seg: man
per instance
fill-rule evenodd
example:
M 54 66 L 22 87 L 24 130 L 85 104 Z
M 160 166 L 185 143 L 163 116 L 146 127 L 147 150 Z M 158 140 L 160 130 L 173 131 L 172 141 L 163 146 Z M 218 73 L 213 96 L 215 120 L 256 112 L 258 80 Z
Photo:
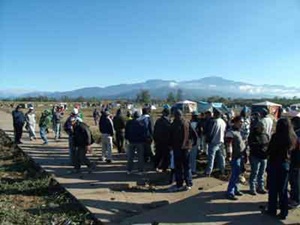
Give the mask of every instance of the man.
M 28 131 L 30 140 L 36 139 L 35 129 L 36 123 L 36 114 L 34 112 L 34 107 L 32 106 L 30 106 L 28 111 L 25 115 L 26 121 L 26 126 L 25 126 Z
M 173 112 L 175 117 L 170 129 L 170 144 L 173 150 L 175 166 L 175 172 L 176 186 L 171 187 L 169 191 L 180 191 L 185 189 L 190 190 L 193 184 L 192 181 L 192 176 L 190 166 L 190 150 L 192 146 L 197 140 L 197 135 L 191 127 L 190 123 L 183 118 L 181 110 L 177 109 Z M 183 180 L 186 184 L 186 187 L 183 187 Z
M 75 118 L 77 117 L 72 117 L 71 120 L 73 128 L 73 138 L 74 158 L 74 168 L 76 173 L 80 172 L 81 165 L 84 164 L 89 168 L 89 172 L 93 172 L 92 171 L 95 167 L 86 156 L 87 151 L 89 150 L 90 146 L 94 141 L 90 130 L 88 126 L 79 119 Z
M 100 114 L 97 108 L 95 108 L 93 112 L 93 115 L 95 126 L 98 125 L 100 116 Z
M 78 113 L 78 109 L 76 108 L 74 108 L 71 113 L 70 115 L 65 122 L 63 127 L 65 132 L 68 134 L 68 139 L 69 155 L 69 159 L 70 165 L 74 165 L 74 157 L 73 140 L 73 132 L 72 119 L 75 118 L 81 122 L 82 122 L 82 120 L 79 116 Z
M 146 140 L 144 144 L 144 152 L 145 162 L 151 162 L 153 159 L 153 154 L 151 146 L 153 138 L 153 136 L 152 121 L 149 114 L 150 114 L 150 108 L 148 107 L 144 107 L 142 110 L 142 116 L 138 119 L 141 120 L 143 122 L 146 128 L 146 133 L 147 137 Z
M 52 119 L 52 114 L 50 110 L 47 109 L 43 111 L 39 122 L 40 132 L 41 139 L 44 141 L 43 145 L 47 145 L 48 144 L 47 133 L 47 129 L 50 127 Z
M 21 139 L 22 137 L 23 127 L 25 123 L 26 119 L 24 114 L 21 110 L 21 105 L 18 105 L 14 111 L 12 112 L 13 122 L 14 131 L 15 139 L 15 143 L 18 144 L 22 144 Z
M 214 118 L 214 125 L 213 125 L 209 139 L 210 139 L 210 142 L 208 146 L 208 160 L 206 169 L 205 174 L 206 176 L 210 176 L 213 169 L 215 157 L 217 156 L 218 164 L 221 174 L 225 174 L 225 163 L 224 142 L 224 137 L 226 129 L 226 125 L 225 121 L 221 118 L 221 113 L 218 109 L 214 108 L 213 110 Z
M 57 109 L 54 114 L 53 120 L 55 125 L 54 124 L 55 132 L 55 138 L 56 142 L 60 137 L 61 139 L 61 122 L 63 118 L 64 114 L 63 110 L 63 106 L 59 105 Z
M 270 139 L 272 135 L 273 125 L 273 121 L 270 116 L 269 113 L 269 109 L 265 108 L 263 108 L 261 114 L 262 118 L 261 121 L 264 125 L 264 128 L 266 132 L 269 136 Z
M 169 143 L 170 131 L 171 123 L 169 117 L 170 111 L 168 108 L 164 108 L 162 112 L 162 116 L 158 119 L 157 120 L 154 127 L 154 132 L 153 136 L 155 144 L 155 158 L 154 163 L 155 161 L 155 167 L 157 170 L 161 170 L 166 171 L 169 165 L 170 157 L 170 150 Z
M 101 133 L 102 151 L 102 160 L 108 162 L 106 163 L 111 163 L 112 161 L 112 157 L 113 141 L 112 141 L 114 133 L 113 123 L 110 117 L 110 112 L 107 110 L 103 111 L 102 110 L 102 114 L 100 118 L 99 125 L 99 129 Z
M 128 150 L 127 172 L 127 174 L 131 174 L 133 169 L 133 161 L 135 153 L 136 152 L 137 152 L 138 158 L 138 166 L 139 174 L 143 175 L 142 174 L 144 170 L 144 143 L 146 139 L 146 130 L 144 125 L 139 119 L 140 115 L 136 110 L 133 115 L 133 119 L 128 121 L 125 128 L 125 139 L 129 141 Z
M 113 119 L 113 123 L 115 131 L 116 139 L 116 143 L 118 151 L 118 153 L 123 153 L 125 152 L 124 147 L 124 141 L 125 123 L 125 118 L 123 117 L 121 109 L 118 109 L 114 118 Z
M 239 199 L 235 196 L 241 196 L 242 194 L 239 190 L 238 183 L 239 185 L 239 177 L 242 171 L 242 164 L 243 156 L 245 149 L 245 143 L 241 134 L 242 121 L 242 117 L 240 116 L 236 116 L 233 120 L 233 128 L 226 133 L 226 138 L 228 146 L 228 158 L 231 164 L 231 175 L 228 186 L 227 191 L 227 195 L 228 199 L 233 200 L 237 200 Z

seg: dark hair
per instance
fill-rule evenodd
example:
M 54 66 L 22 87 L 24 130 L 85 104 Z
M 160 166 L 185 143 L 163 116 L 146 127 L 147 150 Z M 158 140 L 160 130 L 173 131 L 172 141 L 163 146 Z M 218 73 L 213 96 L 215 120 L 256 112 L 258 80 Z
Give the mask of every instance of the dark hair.
M 235 116 L 232 120 L 233 124 L 234 123 L 241 121 L 242 121 L 242 116 Z
M 275 134 L 276 134 L 276 138 L 278 138 L 277 143 L 279 143 L 283 146 L 288 147 L 286 148 L 291 149 L 295 148 L 297 141 L 297 137 L 293 129 L 293 127 L 289 119 L 287 118 L 282 118 L 277 121 L 277 122 Z
M 291 120 L 292 124 L 294 128 L 294 130 L 296 130 L 300 129 L 300 117 L 293 117 Z

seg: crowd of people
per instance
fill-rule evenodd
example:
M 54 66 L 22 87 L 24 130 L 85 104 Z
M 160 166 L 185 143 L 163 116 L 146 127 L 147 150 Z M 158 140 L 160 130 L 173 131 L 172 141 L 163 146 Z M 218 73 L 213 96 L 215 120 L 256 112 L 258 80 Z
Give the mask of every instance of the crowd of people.
M 289 118 L 283 117 L 274 122 L 270 116 L 267 108 L 251 114 L 247 107 L 243 108 L 239 115 L 233 117 L 216 108 L 202 113 L 193 112 L 190 119 L 185 118 L 180 109 L 171 110 L 169 106 L 164 106 L 160 117 L 154 122 L 149 107 L 144 107 L 141 112 L 137 110 L 124 114 L 121 108 L 113 116 L 107 108 L 102 108 L 100 113 L 96 108 L 93 113 L 94 123 L 98 125 L 101 136 L 102 153 L 101 160 L 107 163 L 113 163 L 113 156 L 112 151 L 115 143 L 118 154 L 127 154 L 127 175 L 133 174 L 135 166 L 134 160 L 137 155 L 137 172 L 142 175 L 146 172 L 145 165 L 149 162 L 157 172 L 170 172 L 170 184 L 177 183 L 168 190 L 172 192 L 192 189 L 193 183 L 193 176 L 212 176 L 216 160 L 220 175 L 228 173 L 226 165 L 230 165 L 230 176 L 226 194 L 227 198 L 231 200 L 238 200 L 238 196 L 244 195 L 239 188 L 241 177 L 246 170 L 246 163 L 250 164 L 249 195 L 268 194 L 268 204 L 265 213 L 283 219 L 287 217 L 289 208 L 300 207 L 300 117 Z M 48 144 L 47 133 L 52 124 L 55 140 L 61 138 L 62 128 L 68 135 L 70 164 L 74 166 L 74 171 L 79 173 L 82 164 L 86 165 L 91 173 L 95 169 L 95 165 L 86 156 L 91 144 L 95 141 L 89 127 L 80 116 L 78 108 L 74 108 L 71 113 L 62 125 L 64 110 L 59 106 L 51 111 L 47 110 L 43 111 L 39 121 L 40 135 L 45 144 Z M 12 112 L 15 135 L 15 142 L 20 145 L 24 123 L 31 141 L 36 139 L 35 128 L 36 119 L 33 107 L 29 107 L 28 112 L 24 115 L 19 106 Z M 200 154 L 206 156 L 206 168 L 202 174 L 198 173 L 197 160 Z M 279 216 L 276 214 L 278 205 L 280 210 Z

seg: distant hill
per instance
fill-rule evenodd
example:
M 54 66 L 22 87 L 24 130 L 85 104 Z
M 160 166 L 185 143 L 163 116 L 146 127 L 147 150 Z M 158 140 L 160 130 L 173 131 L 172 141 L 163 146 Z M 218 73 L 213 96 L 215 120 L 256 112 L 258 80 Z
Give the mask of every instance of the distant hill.
M 105 88 L 97 87 L 88 87 L 71 91 L 61 92 L 29 92 L 25 94 L 11 93 L 12 97 L 44 96 L 58 98 L 65 96 L 72 98 L 81 97 L 96 97 L 112 99 L 127 98 L 135 98 L 137 94 L 142 90 L 149 90 L 152 97 L 159 98 L 167 98 L 168 93 L 172 92 L 176 93 L 177 89 L 182 89 L 183 97 L 186 98 L 195 99 L 205 97 L 214 96 L 218 96 L 236 98 L 254 98 L 273 97 L 277 96 L 282 97 L 287 97 L 300 96 L 300 88 L 294 88 L 276 85 L 254 85 L 249 83 L 233 81 L 216 76 L 210 76 L 212 77 L 207 77 L 196 80 L 184 81 L 179 82 L 172 80 L 159 80 L 161 79 L 149 80 L 141 83 L 129 84 L 122 84 L 104 87 Z M 0 89 L 0 97 L 4 98 L 3 95 Z

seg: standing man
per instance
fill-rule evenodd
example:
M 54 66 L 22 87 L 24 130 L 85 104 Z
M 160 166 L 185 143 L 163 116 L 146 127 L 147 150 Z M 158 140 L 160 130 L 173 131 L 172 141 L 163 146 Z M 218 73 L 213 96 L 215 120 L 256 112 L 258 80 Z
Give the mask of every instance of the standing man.
M 100 116 L 99 112 L 97 108 L 95 108 L 93 112 L 93 115 L 95 126 L 98 125 Z
M 206 169 L 205 174 L 206 176 L 210 176 L 213 169 L 215 157 L 217 156 L 218 164 L 221 174 L 225 174 L 225 161 L 224 142 L 224 138 L 226 129 L 226 125 L 225 121 L 221 118 L 221 113 L 218 109 L 214 108 L 213 110 L 214 118 L 214 123 L 211 131 L 210 138 L 209 137 L 210 141 L 208 148 L 208 160 Z
M 151 146 L 153 138 L 153 134 L 152 123 L 149 113 L 150 115 L 150 108 L 148 107 L 144 107 L 142 110 L 142 116 L 138 119 L 142 121 L 143 121 L 144 124 L 146 128 L 146 136 L 147 136 L 146 140 L 144 144 L 144 152 L 145 162 L 151 162 L 153 159 L 153 154 Z
M 69 161 L 70 165 L 74 165 L 74 157 L 73 140 L 73 129 L 72 122 L 73 118 L 75 118 L 79 121 L 82 122 L 81 118 L 78 115 L 78 109 L 74 107 L 70 115 L 67 119 L 64 124 L 64 131 L 68 134 L 68 138 L 69 156 Z
M 242 121 L 242 117 L 240 116 L 236 116 L 233 120 L 233 126 L 232 130 L 228 131 L 226 135 L 226 139 L 228 142 L 227 141 L 229 151 L 228 152 L 228 157 L 231 164 L 231 175 L 228 186 L 227 191 L 227 195 L 228 199 L 233 200 L 237 200 L 239 199 L 235 196 L 241 196 L 242 194 L 239 190 L 238 183 L 239 185 L 239 177 L 242 171 L 242 164 L 243 156 L 245 149 L 245 143 L 242 137 L 241 132 L 241 128 L 243 123 Z
M 81 122 L 81 119 L 77 119 L 77 117 L 72 117 L 71 120 L 73 128 L 74 133 L 73 134 L 73 140 L 74 156 L 74 168 L 76 173 L 80 172 L 81 165 L 84 164 L 88 166 L 89 172 L 93 172 L 92 171 L 95 167 L 95 165 L 91 163 L 89 159 L 87 158 L 86 154 L 89 149 L 91 144 L 93 144 L 94 141 L 91 132 L 89 128 L 85 123 Z
M 102 110 L 102 114 L 100 118 L 99 125 L 99 129 L 101 133 L 102 149 L 102 160 L 108 162 L 106 163 L 111 163 L 112 161 L 112 156 L 113 142 L 113 138 L 114 132 L 113 123 L 110 117 L 110 112 L 107 110 L 103 111 Z
M 181 110 L 176 109 L 174 113 L 175 117 L 170 129 L 170 143 L 173 150 L 174 156 L 175 168 L 175 172 L 176 186 L 170 187 L 170 191 L 174 192 L 184 190 L 184 189 L 189 190 L 191 189 L 193 184 L 192 181 L 192 177 L 190 165 L 190 150 L 192 146 L 197 140 L 197 136 L 191 127 L 190 123 L 183 118 Z M 183 187 L 183 180 L 186 184 L 186 187 Z
M 54 112 L 54 116 L 53 120 L 55 124 L 55 139 L 56 141 L 61 138 L 61 122 L 63 118 L 64 113 L 63 110 L 63 106 L 59 105 L 57 109 L 55 113 Z
M 14 111 L 12 112 L 13 122 L 14 131 L 15 139 L 15 143 L 18 144 L 22 144 L 21 139 L 22 137 L 23 127 L 25 123 L 26 119 L 24 113 L 19 109 L 21 109 L 21 105 L 18 105 Z
M 133 163 L 135 152 L 137 152 L 138 160 L 138 166 L 139 174 L 142 175 L 144 171 L 144 145 L 143 147 L 146 137 L 146 130 L 144 124 L 139 120 L 137 119 L 141 116 L 140 115 L 136 110 L 133 115 L 133 119 L 128 121 L 126 124 L 125 133 L 125 139 L 129 141 L 128 150 L 127 172 L 127 174 L 131 174 L 133 169 L 134 164 Z
M 25 115 L 26 121 L 26 127 L 29 133 L 29 137 L 31 141 L 34 139 L 36 139 L 35 129 L 36 123 L 36 115 L 35 115 L 33 106 L 30 106 L 28 111 Z
M 46 145 L 48 144 L 47 133 L 47 129 L 50 127 L 52 119 L 52 115 L 51 111 L 46 109 L 46 110 L 43 111 L 39 122 L 40 132 L 41 139 L 45 142 L 42 144 Z
M 124 146 L 124 142 L 125 124 L 125 118 L 123 117 L 121 109 L 118 109 L 114 118 L 113 119 L 113 123 L 115 131 L 116 139 L 116 143 L 118 151 L 118 153 L 124 153 L 125 151 Z
M 154 134 L 153 136 L 155 144 L 155 158 L 154 163 L 155 161 L 155 167 L 157 170 L 161 170 L 166 171 L 169 165 L 170 159 L 170 149 L 169 144 L 170 130 L 171 124 L 169 116 L 170 112 L 169 108 L 164 108 L 162 112 L 162 116 L 158 119 L 157 120 L 154 127 Z
M 262 119 L 261 117 L 261 121 L 264 125 L 264 128 L 266 132 L 269 136 L 270 139 L 272 135 L 273 125 L 273 121 L 269 114 L 269 109 L 265 108 L 263 108 L 261 113 Z

